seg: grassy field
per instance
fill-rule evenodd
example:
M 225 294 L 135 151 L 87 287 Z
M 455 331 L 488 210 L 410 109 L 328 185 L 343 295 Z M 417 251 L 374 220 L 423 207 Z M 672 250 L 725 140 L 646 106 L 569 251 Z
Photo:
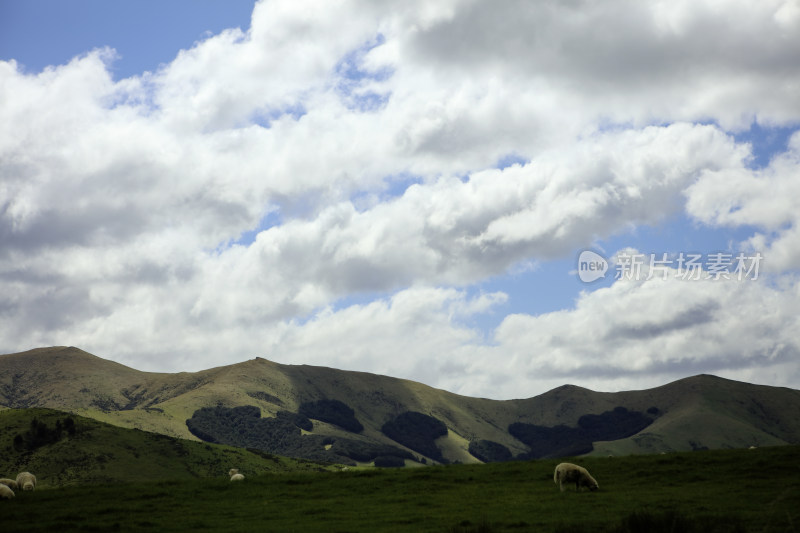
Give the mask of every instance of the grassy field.
M 481 465 L 457 465 L 411 469 L 281 473 L 251 476 L 236 484 L 220 478 L 66 487 L 18 494 L 14 500 L 0 502 L 3 531 L 222 531 L 329 532 L 364 531 L 507 532 L 722 532 L 800 532 L 800 447 L 777 447 L 746 450 L 689 452 L 664 455 L 575 459 L 588 468 L 600 484 L 599 492 L 559 492 L 551 479 L 556 460 Z

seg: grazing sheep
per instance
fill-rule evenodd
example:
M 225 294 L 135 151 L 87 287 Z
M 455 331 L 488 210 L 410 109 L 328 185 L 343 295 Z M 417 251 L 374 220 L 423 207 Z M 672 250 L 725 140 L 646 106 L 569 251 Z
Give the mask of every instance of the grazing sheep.
M 229 470 L 230 481 L 241 481 L 245 479 L 245 476 L 239 473 L 238 469 L 234 468 L 233 468 Z
M 0 484 L 6 485 L 8 487 L 15 490 L 19 488 L 15 480 L 7 478 L 0 478 Z
M 10 499 L 15 497 L 15 493 L 8 486 L 4 484 L 0 484 L 0 499 Z
M 23 472 L 17 475 L 16 482 L 18 487 L 25 491 L 33 491 L 36 486 L 36 477 L 32 474 L 28 472 Z
M 576 491 L 580 491 L 582 487 L 586 487 L 593 491 L 599 488 L 597 481 L 593 478 L 585 468 L 571 463 L 561 463 L 555 468 L 554 475 L 554 482 L 559 485 L 561 491 L 565 491 L 564 483 L 575 483 L 576 487 Z

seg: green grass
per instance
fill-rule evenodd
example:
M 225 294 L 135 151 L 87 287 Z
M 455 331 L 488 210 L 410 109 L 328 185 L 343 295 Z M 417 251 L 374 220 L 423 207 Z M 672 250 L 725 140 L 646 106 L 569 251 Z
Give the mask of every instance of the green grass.
M 639 533 L 792 532 L 800 531 L 800 447 L 777 447 L 752 450 L 709 451 L 663 455 L 573 459 L 588 468 L 600 484 L 599 492 L 560 492 L 551 479 L 556 460 L 480 465 L 454 465 L 411 469 L 281 473 L 250 476 L 240 484 L 218 478 L 66 487 L 18 494 L 14 500 L 0 502 L 3 531 L 222 531 L 329 532 L 422 531 L 475 533 L 482 532 Z
M 54 488 L 74 484 L 144 481 L 151 479 L 190 479 L 226 476 L 229 469 L 235 467 L 247 476 L 272 472 L 307 470 L 318 470 L 329 467 L 312 462 L 265 454 L 259 455 L 240 448 L 196 442 L 133 429 L 120 428 L 91 419 L 54 410 L 36 408 L 19 410 L 7 410 L 0 412 L 0 477 L 15 478 L 18 472 L 29 471 L 37 475 L 39 487 Z M 33 418 L 51 428 L 68 417 L 74 419 L 76 432 L 71 436 L 64 434 L 58 441 L 30 450 L 14 447 L 14 436 L 28 432 Z

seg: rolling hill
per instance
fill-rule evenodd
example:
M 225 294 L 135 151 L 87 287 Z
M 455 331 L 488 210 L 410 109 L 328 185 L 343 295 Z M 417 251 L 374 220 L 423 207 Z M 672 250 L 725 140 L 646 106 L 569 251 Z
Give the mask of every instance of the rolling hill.
M 410 381 L 372 374 L 301 365 L 281 365 L 261 358 L 193 373 L 144 373 L 71 347 L 51 347 L 0 356 L 0 408 L 48 407 L 77 414 L 122 427 L 135 428 L 180 438 L 243 445 L 254 443 L 271 452 L 353 464 L 371 463 L 379 456 L 405 462 L 474 462 L 584 454 L 612 455 L 791 444 L 800 442 L 800 390 L 742 383 L 707 375 L 694 376 L 649 390 L 602 393 L 568 384 L 530 399 L 500 401 L 462 396 Z
M 272 473 L 325 470 L 331 467 L 308 461 L 257 453 L 240 448 L 198 442 L 132 429 L 122 428 L 87 418 L 47 408 L 9 409 L 0 411 L 0 477 L 14 477 L 21 471 L 31 471 L 37 475 L 39 487 L 59 487 L 80 484 L 146 482 L 155 481 L 206 478 L 227 479 L 228 470 L 235 466 L 248 476 Z

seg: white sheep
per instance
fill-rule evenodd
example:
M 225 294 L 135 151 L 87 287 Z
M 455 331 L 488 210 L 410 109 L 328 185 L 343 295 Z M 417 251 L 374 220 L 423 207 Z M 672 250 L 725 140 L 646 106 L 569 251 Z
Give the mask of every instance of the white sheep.
M 15 480 L 7 478 L 0 478 L 0 484 L 6 485 L 8 487 L 14 490 L 18 489 L 18 486 Z
M 36 477 L 32 474 L 28 472 L 23 472 L 17 475 L 16 482 L 18 487 L 25 491 L 33 491 L 36 486 Z
M 229 470 L 230 481 L 241 481 L 245 479 L 245 476 L 239 473 L 238 469 L 234 468 L 233 468 Z
M 15 493 L 13 492 L 11 488 L 4 484 L 0 484 L 0 499 L 10 499 L 15 497 Z
M 554 481 L 560 488 L 562 492 L 565 490 L 564 483 L 575 483 L 576 487 L 576 491 L 580 491 L 582 487 L 586 487 L 593 491 L 599 488 L 597 481 L 593 478 L 585 468 L 571 463 L 561 463 L 555 467 L 554 476 Z

